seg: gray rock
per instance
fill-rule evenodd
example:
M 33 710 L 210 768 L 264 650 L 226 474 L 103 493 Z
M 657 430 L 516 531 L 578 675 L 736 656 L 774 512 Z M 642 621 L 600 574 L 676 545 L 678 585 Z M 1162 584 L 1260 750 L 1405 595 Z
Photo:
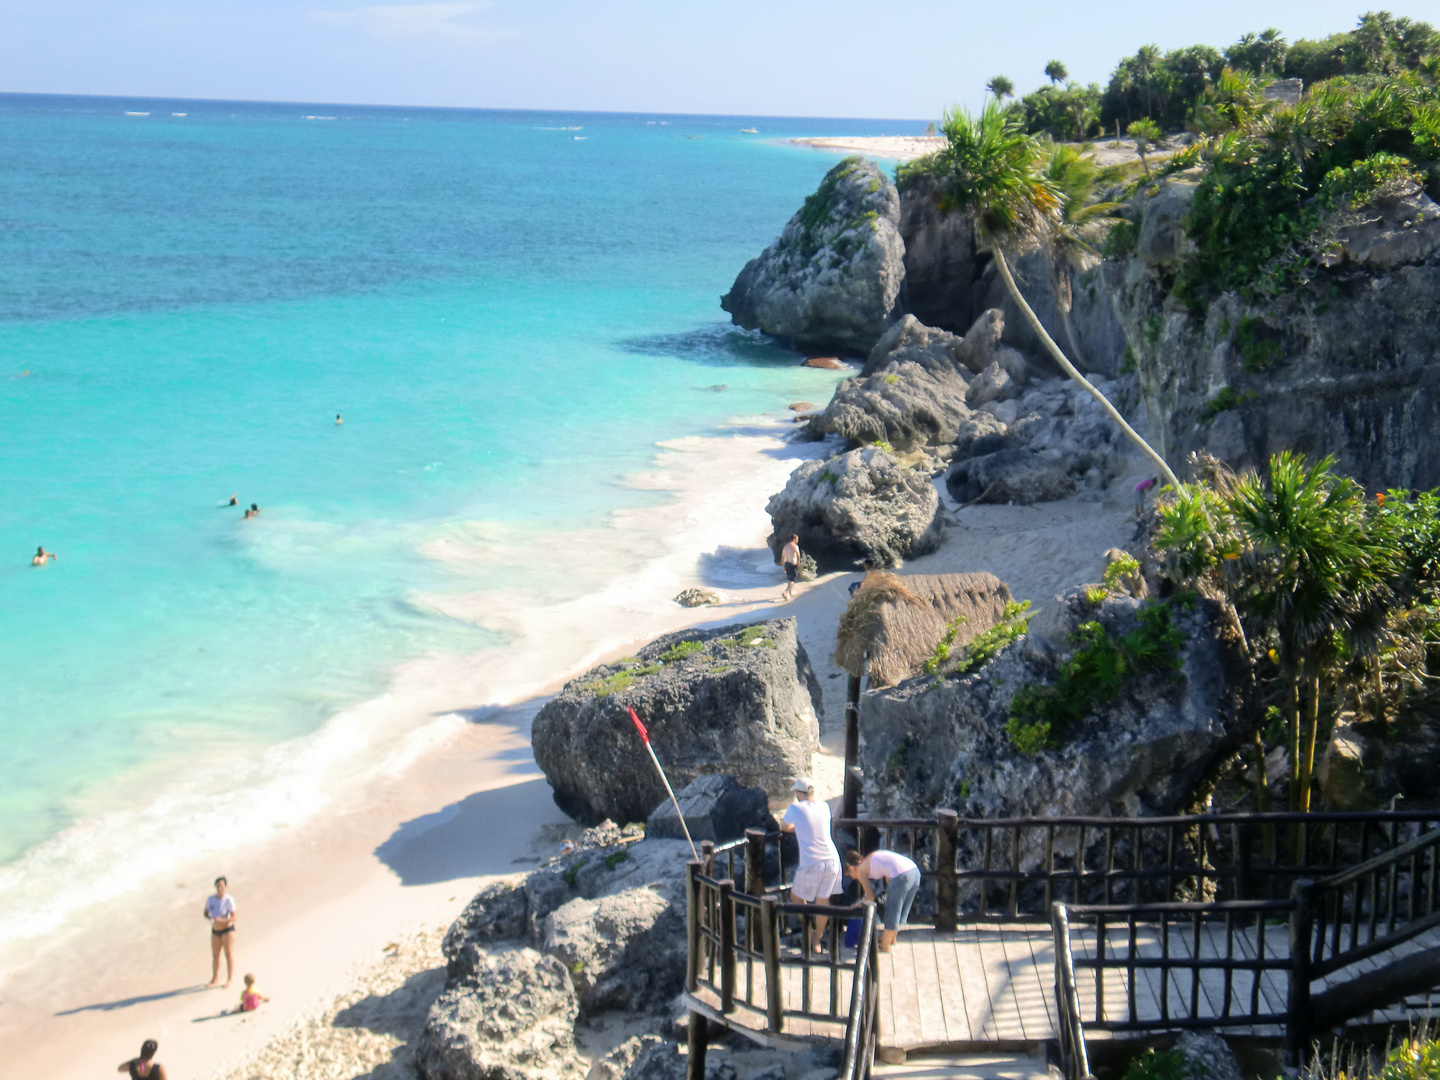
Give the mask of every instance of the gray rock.
M 905 559 L 934 551 L 944 533 L 938 495 L 928 477 L 902 465 L 878 446 L 853 450 L 826 461 L 808 460 L 793 472 L 784 490 L 771 498 L 766 507 L 774 529 L 767 542 L 776 555 L 790 535 L 798 533 L 802 549 L 812 554 L 822 566 L 845 570 L 867 561 L 879 566 L 899 566 Z
M 732 773 L 744 784 L 762 786 L 773 798 L 784 798 L 795 776 L 805 774 L 818 741 L 820 689 L 792 619 L 777 620 L 668 634 L 646 645 L 630 661 L 598 666 L 571 682 L 540 710 L 533 724 L 531 738 L 535 759 L 551 784 L 558 806 L 577 820 L 642 821 L 667 796 L 629 718 L 633 706 L 649 728 L 651 741 L 673 784 L 681 787 L 703 774 Z
M 1221 1036 L 1211 1031 L 1189 1031 L 1181 1034 L 1172 1048 L 1181 1055 L 1187 1068 L 1186 1080 L 1243 1080 L 1243 1074 L 1233 1051 Z
M 598 899 L 573 898 L 545 917 L 544 953 L 561 961 L 573 981 L 582 1014 L 591 1014 L 608 1010 L 641 1013 L 666 1005 L 682 989 L 685 958 L 683 917 L 664 895 L 649 887 L 638 887 Z
M 633 1050 L 633 1058 L 623 1075 L 625 1080 L 686 1080 L 688 1059 L 677 1044 L 662 1040 L 655 1036 L 647 1035 L 629 1041 L 617 1050 L 617 1054 L 624 1050 L 627 1057 L 631 1052 L 629 1042 L 639 1043 Z M 706 1080 L 735 1080 L 736 1070 L 728 1061 L 718 1060 L 707 1054 L 705 1073 Z
M 1337 727 L 1326 748 L 1317 772 L 1319 786 L 1328 803 L 1338 810 L 1349 811 L 1378 809 L 1377 802 L 1370 787 L 1364 762 L 1365 745 L 1363 740 L 1348 727 Z
M 687 608 L 722 604 L 722 598 L 712 590 L 697 588 L 687 588 L 675 597 L 675 602 Z
M 898 228 L 904 243 L 905 305 L 922 323 L 962 334 L 983 310 L 986 285 L 978 281 L 981 261 L 977 256 L 973 224 L 968 214 L 940 212 L 939 191 L 930 177 L 912 175 L 901 178 L 899 190 L 900 218 Z
M 1343 211 L 1334 232 L 1339 247 L 1328 261 L 1333 266 L 1349 262 L 1373 271 L 1387 270 L 1406 265 L 1416 265 L 1426 262 L 1440 252 L 1440 208 L 1415 181 L 1391 182 L 1364 206 Z
M 1152 266 L 1169 266 L 1194 251 L 1196 247 L 1183 226 L 1199 186 L 1197 182 L 1171 177 L 1161 182 L 1158 192 L 1146 202 L 1136 249 L 1136 258 Z
M 517 941 L 526 937 L 530 930 L 529 906 L 524 882 L 509 881 L 492 883 L 477 893 L 448 931 L 442 943 L 442 951 L 447 958 L 449 976 L 455 979 L 470 974 L 463 966 L 462 956 L 472 956 L 464 951 L 467 945 L 481 945 L 501 941 Z
M 752 827 L 774 832 L 778 827 L 770 812 L 767 794 L 763 788 L 742 786 L 732 775 L 714 774 L 699 777 L 675 793 L 692 840 L 698 843 L 703 840 L 722 842 L 742 837 L 746 829 Z M 666 797 L 655 808 L 646 822 L 646 836 L 683 840 L 684 834 L 674 804 Z
M 784 338 L 803 348 L 865 354 L 876 344 L 890 322 L 904 279 L 904 246 L 896 227 L 899 219 L 899 195 L 882 169 L 857 156 L 839 162 L 766 250 L 746 265 L 720 303 L 736 324 Z
M 1228 749 L 1227 737 L 1235 707 L 1232 689 L 1244 660 L 1239 644 L 1226 638 L 1217 605 L 1201 600 L 1193 610 L 1177 609 L 1176 624 L 1185 636 L 1179 672 L 1149 672 L 1127 685 L 1115 702 L 1101 706 L 1074 731 L 1063 747 L 1028 756 L 1015 750 L 1004 733 L 1012 698 L 1021 687 L 1053 681 L 1059 659 L 1073 647 L 1068 638 L 1081 621 L 1097 620 L 1114 636 L 1134 629 L 1139 602 L 1127 597 L 1109 598 L 1097 607 L 1079 591 L 1066 597 L 1048 634 L 1063 641 L 1059 649 L 1032 650 L 1028 637 L 1011 645 L 978 672 L 936 684 L 924 675 L 890 688 L 866 693 L 861 706 L 862 762 L 875 815 L 900 816 L 946 805 L 973 816 L 1138 815 L 1178 813 L 1204 771 Z M 1031 636 L 1041 630 L 1039 614 L 1030 624 Z
M 1008 430 L 1007 426 L 992 414 L 984 411 L 973 412 L 959 427 L 955 443 L 957 455 L 967 456 L 976 453 L 992 452 L 1006 444 L 1004 438 Z
M 569 975 L 560 961 L 527 948 L 509 948 L 481 954 L 474 945 L 466 947 L 477 952 L 472 979 L 449 987 L 432 1005 L 427 1023 L 415 1049 L 415 1067 L 423 1080 L 537 1080 L 541 1077 L 580 1077 L 584 1066 L 575 1052 L 573 1026 L 579 1011 Z
M 967 379 L 955 353 L 964 340 L 921 324 L 908 314 L 885 334 L 870 356 L 861 377 L 842 381 L 822 414 L 810 420 L 809 429 L 812 436 L 836 434 L 853 444 L 885 441 L 901 452 L 926 445 L 940 446 L 954 441 L 959 423 L 970 413 L 966 405 Z
M 961 504 L 979 500 L 1000 504 L 1012 502 L 1024 505 L 1066 498 L 1074 493 L 1077 484 L 1062 465 L 1042 457 L 1028 449 L 1013 447 L 971 457 L 953 464 L 945 480 L 952 499 Z
M 1297 78 L 1274 80 L 1261 89 L 1261 94 L 1264 99 L 1279 102 L 1285 105 L 1292 106 L 1298 104 L 1304 88 L 1304 80 Z
M 1019 387 L 1006 370 L 1002 368 L 998 361 L 993 362 L 971 382 L 964 402 L 972 408 L 977 408 L 990 402 L 1008 400 L 1019 395 Z

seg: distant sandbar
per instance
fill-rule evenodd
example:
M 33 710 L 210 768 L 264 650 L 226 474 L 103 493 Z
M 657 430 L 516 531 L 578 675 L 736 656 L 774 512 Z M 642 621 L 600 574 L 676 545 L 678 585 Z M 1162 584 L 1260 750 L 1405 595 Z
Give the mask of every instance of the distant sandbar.
M 857 137 L 819 137 L 790 139 L 792 143 L 818 149 L 842 152 L 859 152 L 873 157 L 905 161 L 913 160 L 938 150 L 945 143 L 942 136 L 895 136 Z

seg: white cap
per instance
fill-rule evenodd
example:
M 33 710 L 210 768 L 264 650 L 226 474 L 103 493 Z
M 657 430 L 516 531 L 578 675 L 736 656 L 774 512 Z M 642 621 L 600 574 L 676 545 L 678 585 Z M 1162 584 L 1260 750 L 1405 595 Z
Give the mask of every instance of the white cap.
M 802 776 L 796 778 L 793 786 L 793 790 L 799 792 L 806 792 L 813 791 L 815 787 L 813 781 L 808 777 Z

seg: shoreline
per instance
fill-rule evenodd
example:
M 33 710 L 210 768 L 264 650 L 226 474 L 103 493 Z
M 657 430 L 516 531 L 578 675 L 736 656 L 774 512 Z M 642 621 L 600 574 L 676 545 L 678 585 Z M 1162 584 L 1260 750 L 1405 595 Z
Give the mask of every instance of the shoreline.
M 691 436 L 659 444 L 650 468 L 626 479 L 629 486 L 673 495 L 657 505 L 616 511 L 604 530 L 613 545 L 646 553 L 599 590 L 530 610 L 510 630 L 525 636 L 500 650 L 402 665 L 384 694 L 361 707 L 410 717 L 410 729 L 396 745 L 293 824 L 282 822 L 228 851 L 203 853 L 155 870 L 127 866 L 137 885 L 123 895 L 101 887 L 96 904 L 57 930 L 8 949 L 0 991 L 0 1045 L 27 1049 L 11 1058 L 49 1076 L 82 1076 L 134 1054 L 140 1040 L 155 1036 L 176 1075 L 208 1075 L 240 1060 L 334 996 L 382 945 L 423 925 L 448 925 L 486 878 L 534 867 L 536 836 L 566 825 L 529 753 L 528 723 L 548 695 L 605 656 L 620 656 L 663 632 L 716 619 L 734 621 L 780 590 L 778 567 L 764 574 L 765 500 L 799 462 L 824 447 L 788 440 L 792 425 L 770 417 L 738 419 L 718 434 Z M 240 905 L 237 976 L 251 969 L 272 1001 L 259 1016 L 197 1024 L 197 1006 L 213 1016 L 239 991 L 192 993 L 209 976 L 204 931 L 196 915 L 215 873 L 226 873 Z M 721 609 L 681 609 L 671 598 L 689 584 L 719 587 L 729 600 Z M 444 613 L 463 618 L 506 599 L 481 593 L 430 600 Z M 462 843 L 463 859 L 433 848 L 443 836 Z M 320 928 L 343 925 L 338 943 Z
M 791 144 L 819 150 L 844 153 L 860 153 L 869 157 L 907 162 L 920 158 L 941 148 L 946 143 L 942 135 L 930 136 L 859 136 L 794 138 L 787 140 Z

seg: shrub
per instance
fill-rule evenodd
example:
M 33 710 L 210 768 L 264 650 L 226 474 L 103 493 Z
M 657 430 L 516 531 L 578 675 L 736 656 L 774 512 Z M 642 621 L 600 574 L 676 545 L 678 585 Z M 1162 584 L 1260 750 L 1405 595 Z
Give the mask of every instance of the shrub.
M 726 643 L 741 647 L 762 647 L 775 648 L 775 642 L 767 636 L 765 628 L 761 626 L 748 626 L 733 638 L 726 639 Z
M 1183 1054 L 1176 1050 L 1161 1052 L 1149 1048 L 1131 1061 L 1122 1077 L 1122 1080 L 1188 1080 L 1190 1070 Z
M 679 662 L 704 650 L 705 646 L 702 642 L 692 640 L 678 642 L 660 654 L 659 658 L 662 662 L 669 663 Z
M 967 645 L 962 659 L 957 669 L 958 674 L 970 674 L 985 665 L 1006 647 L 1025 633 L 1028 627 L 1030 601 L 1008 603 L 1002 612 L 1000 621 L 994 626 L 979 634 Z
M 964 616 L 960 616 L 948 624 L 946 631 L 934 648 L 931 655 L 925 662 L 923 666 L 924 672 L 932 675 L 939 671 L 940 667 L 949 659 L 954 640 L 961 626 L 967 621 Z
M 1201 409 L 1200 419 L 1209 420 L 1223 412 L 1258 399 L 1258 393 L 1253 390 L 1238 392 L 1231 386 L 1225 386 Z
M 1343 201 L 1353 208 L 1361 207 L 1370 201 L 1379 189 L 1396 180 L 1421 181 L 1421 175 L 1411 160 L 1394 154 L 1379 152 L 1357 161 L 1349 167 L 1337 166 L 1327 173 L 1317 191 L 1317 202 L 1328 209 L 1338 208 Z

